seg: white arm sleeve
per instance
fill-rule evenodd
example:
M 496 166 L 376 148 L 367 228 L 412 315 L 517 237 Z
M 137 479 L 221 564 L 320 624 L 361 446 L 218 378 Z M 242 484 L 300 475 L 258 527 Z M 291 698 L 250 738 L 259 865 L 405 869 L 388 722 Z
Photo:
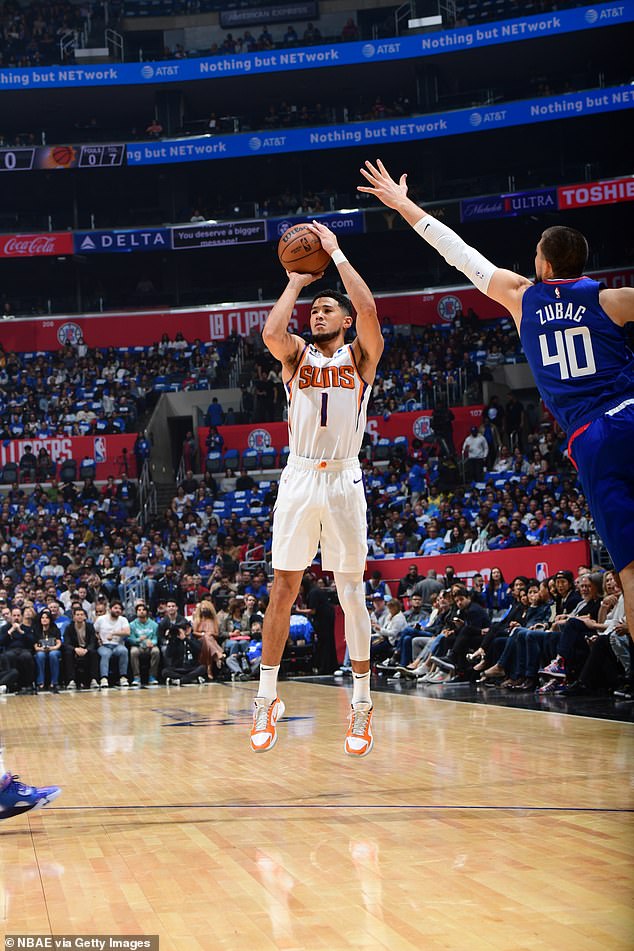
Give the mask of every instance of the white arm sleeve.
M 497 267 L 474 248 L 468 245 L 454 231 L 432 216 L 427 214 L 416 223 L 414 230 L 443 256 L 446 261 L 466 275 L 469 280 L 481 291 L 486 294 L 491 279 Z

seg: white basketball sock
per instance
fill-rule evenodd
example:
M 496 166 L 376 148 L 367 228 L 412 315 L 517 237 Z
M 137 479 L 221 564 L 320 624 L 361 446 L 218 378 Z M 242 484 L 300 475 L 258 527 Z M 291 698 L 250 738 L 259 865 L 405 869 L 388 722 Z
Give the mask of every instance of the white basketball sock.
M 359 702 L 366 702 L 371 703 L 370 686 L 370 671 L 361 674 L 353 672 L 353 687 L 352 704 Z
M 280 668 L 280 665 L 272 666 L 268 667 L 260 664 L 260 678 L 257 696 L 266 698 L 272 702 L 277 696 L 277 680 Z

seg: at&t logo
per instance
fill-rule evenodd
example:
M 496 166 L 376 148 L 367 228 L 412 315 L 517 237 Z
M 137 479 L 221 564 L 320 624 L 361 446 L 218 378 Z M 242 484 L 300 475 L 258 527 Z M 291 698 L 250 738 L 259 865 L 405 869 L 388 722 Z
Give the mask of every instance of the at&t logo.
M 68 343 L 72 344 L 76 344 L 83 339 L 83 336 L 81 328 L 78 324 L 71 322 L 67 322 L 60 326 L 57 332 L 57 338 L 59 343 L 63 345 Z
M 254 136 L 249 139 L 248 144 L 249 148 L 253 151 L 258 151 L 262 146 L 262 139 L 256 136 Z
M 474 112 L 470 114 L 469 120 L 470 124 L 474 127 L 478 127 L 482 122 L 482 116 L 479 112 Z
M 439 315 L 443 321 L 450 322 L 454 320 L 458 311 L 462 311 L 462 305 L 460 299 L 453 295 L 445 295 L 438 301 L 437 310 Z
M 375 55 L 376 49 L 374 45 L 369 43 L 363 45 L 361 52 L 362 52 L 363 57 L 367 58 L 371 58 Z
M 144 65 L 141 69 L 141 74 L 143 78 L 147 79 L 151 79 L 154 75 L 154 68 L 150 65 Z
M 595 23 L 598 19 L 599 15 L 597 10 L 593 8 L 590 8 L 585 12 L 584 17 L 587 23 L 591 24 Z
M 250 449 L 261 451 L 271 448 L 272 442 L 271 435 L 267 430 L 261 429 L 255 429 L 250 432 L 248 438 L 248 445 Z

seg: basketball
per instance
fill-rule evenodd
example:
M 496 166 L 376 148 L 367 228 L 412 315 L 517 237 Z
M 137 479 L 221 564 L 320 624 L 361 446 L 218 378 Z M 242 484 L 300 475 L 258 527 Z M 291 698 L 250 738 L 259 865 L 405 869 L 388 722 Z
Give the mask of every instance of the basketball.
M 319 237 L 309 230 L 308 226 L 304 224 L 299 224 L 291 227 L 284 232 L 280 239 L 278 246 L 278 256 L 281 264 L 288 271 L 305 274 L 314 274 L 321 273 L 327 266 L 330 261 L 330 255 L 323 249 Z
M 58 167 L 69 167 L 75 159 L 75 150 L 70 146 L 56 146 L 50 151 L 49 160 L 49 167 L 57 168 Z

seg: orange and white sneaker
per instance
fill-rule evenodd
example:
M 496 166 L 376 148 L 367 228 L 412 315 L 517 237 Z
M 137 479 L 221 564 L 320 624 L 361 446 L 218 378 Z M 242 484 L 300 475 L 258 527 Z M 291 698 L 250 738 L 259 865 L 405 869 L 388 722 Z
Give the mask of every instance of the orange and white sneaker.
M 282 717 L 285 711 L 284 703 L 278 698 L 270 702 L 268 698 L 256 697 L 254 701 L 253 724 L 250 736 L 251 749 L 255 752 L 261 752 L 271 750 L 277 741 L 277 720 Z
M 360 701 L 351 706 L 350 721 L 345 740 L 344 749 L 346 754 L 361 757 L 371 753 L 374 741 L 371 726 L 373 706 L 370 702 Z

